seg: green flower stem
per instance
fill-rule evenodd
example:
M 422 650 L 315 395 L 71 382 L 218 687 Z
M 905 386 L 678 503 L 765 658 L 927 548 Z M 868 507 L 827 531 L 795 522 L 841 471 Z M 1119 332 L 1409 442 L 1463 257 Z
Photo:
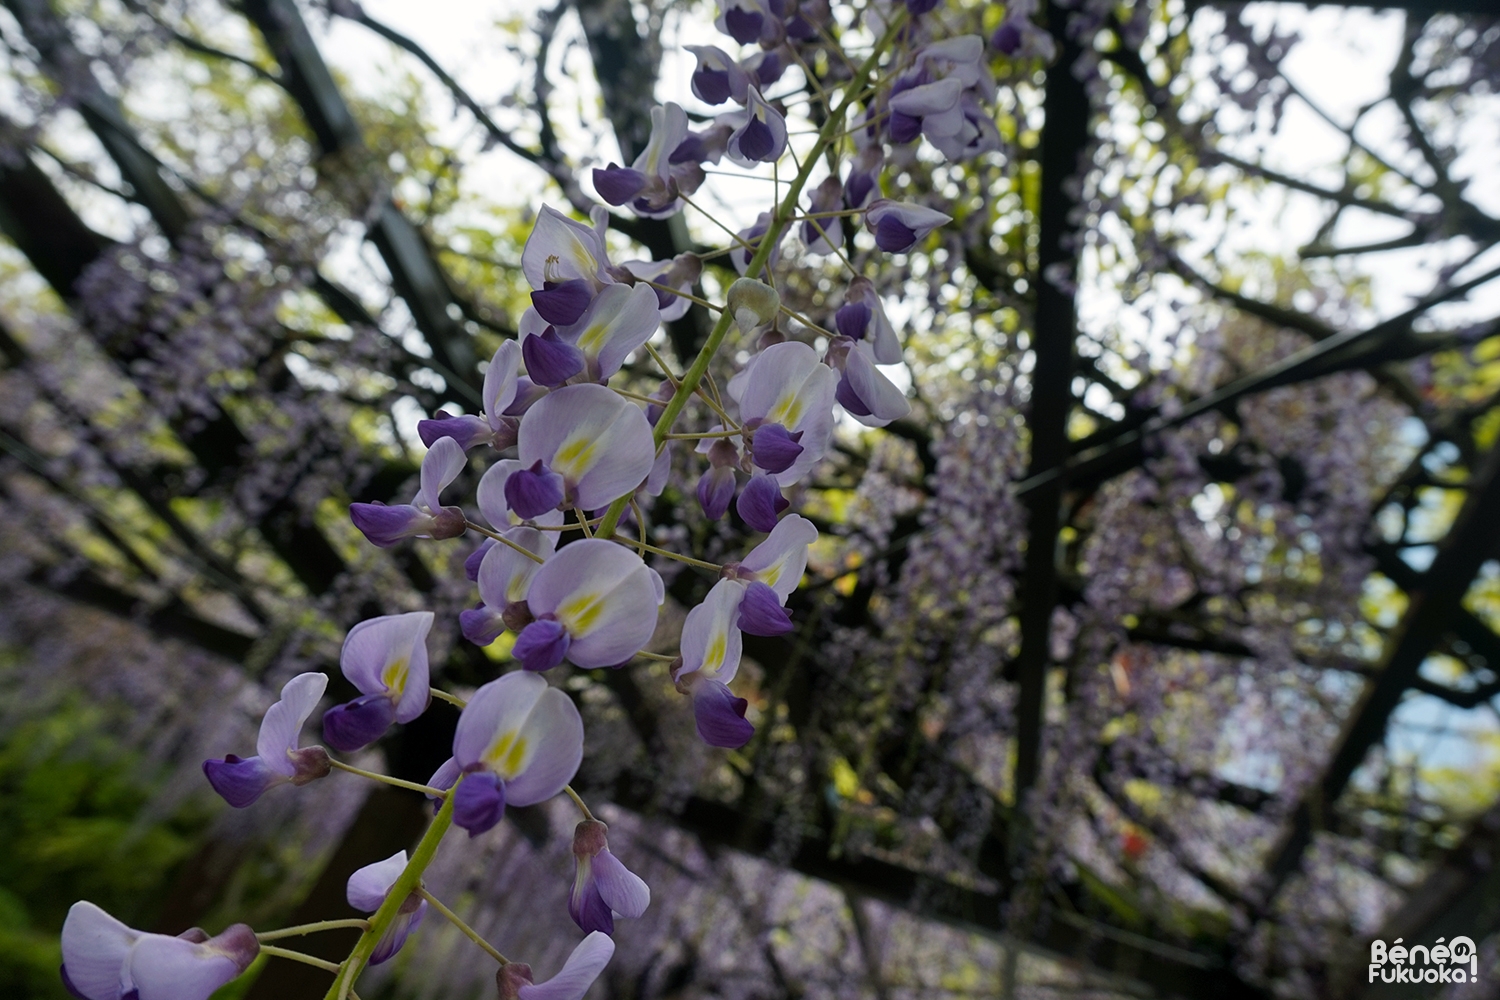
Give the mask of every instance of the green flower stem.
M 325 920 L 256 934 L 257 940 L 263 943 L 289 937 L 300 936 L 321 931 L 350 928 L 355 928 L 363 931 L 368 928 L 368 921 L 360 918 Z
M 437 796 L 444 794 L 444 790 L 430 786 L 403 780 L 352 766 L 330 758 L 329 763 L 334 768 L 364 777 L 368 779 L 400 788 L 428 795 Z
M 327 971 L 337 973 L 343 969 L 340 965 L 298 952 L 268 945 L 261 945 L 260 952 L 271 957 L 276 957 L 290 960 L 305 964 Z
M 365 968 L 379 941 L 393 923 L 401 906 L 410 894 L 420 887 L 422 875 L 433 860 L 440 842 L 451 827 L 453 819 L 454 795 L 451 789 L 445 796 L 442 807 L 432 821 L 405 868 L 392 885 L 382 905 L 369 920 L 369 927 L 361 936 L 340 968 L 339 974 L 323 1000 L 345 1000 L 358 977 Z
M 596 819 L 584 801 L 574 789 L 569 785 L 564 785 L 564 792 L 569 796 L 582 812 L 586 820 L 591 821 Z
M 817 142 L 796 176 L 788 185 L 786 194 L 775 210 L 770 224 L 745 272 L 752 277 L 759 275 L 789 222 L 796 214 L 797 202 L 813 170 L 825 151 L 836 138 L 849 109 L 865 88 L 865 82 L 889 44 L 906 21 L 906 12 L 903 7 L 889 25 L 884 35 L 847 85 L 843 98 L 819 131 Z M 713 359 L 721 348 L 732 323 L 730 311 L 721 312 L 704 345 L 682 378 L 655 427 L 654 438 L 659 451 L 690 397 L 703 379 Z M 596 534 L 602 538 L 611 538 L 632 495 L 628 494 L 612 501 Z
M 422 886 L 416 892 L 467 937 L 497 961 L 503 967 L 511 962 L 443 903 Z

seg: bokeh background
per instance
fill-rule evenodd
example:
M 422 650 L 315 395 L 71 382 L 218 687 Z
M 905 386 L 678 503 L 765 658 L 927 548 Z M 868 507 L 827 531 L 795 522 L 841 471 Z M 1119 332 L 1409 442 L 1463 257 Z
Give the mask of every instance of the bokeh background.
M 1500 21 L 1485 0 L 1402 0 L 1371 7 L 1082 0 L 1044 6 L 1031 20 L 1051 43 L 990 55 L 1001 148 L 955 166 L 920 145 L 894 156 L 883 181 L 891 195 L 941 206 L 956 219 L 911 255 L 881 255 L 861 230 L 845 246 L 903 331 L 910 417 L 878 432 L 841 422 L 837 451 L 794 499 L 822 530 L 785 639 L 748 639 L 737 692 L 750 699 L 757 737 L 737 753 L 704 748 L 661 663 L 554 676 L 584 713 L 589 745 L 577 785 L 611 825 L 611 846 L 653 886 L 647 916 L 620 924 L 618 953 L 592 998 L 1361 997 L 1367 941 L 1468 936 L 1481 943 L 1481 978 L 1445 996 L 1500 996 L 1500 280 Z M 371 615 L 430 608 L 438 682 L 461 692 L 512 668 L 505 639 L 481 651 L 457 635 L 457 612 L 476 598 L 460 567 L 475 540 L 373 549 L 346 520 L 349 501 L 406 501 L 423 451 L 414 424 L 432 411 L 477 412 L 480 368 L 527 305 L 518 254 L 540 204 L 587 213 L 590 167 L 634 158 L 663 99 L 712 115 L 689 91 L 685 44 L 716 42 L 711 5 L 680 0 L 370 0 L 4 0 L 0 18 L 0 994 L 60 998 L 58 931 L 69 904 L 87 897 L 135 926 L 169 933 L 245 920 L 260 928 L 342 915 L 348 872 L 412 844 L 424 821 L 422 798 L 341 775 L 231 811 L 207 789 L 200 761 L 251 747 L 260 716 L 290 675 L 336 668 L 346 628 Z M 550 975 L 579 937 L 565 912 L 572 807 L 518 809 L 491 834 L 446 844 L 426 883 L 504 951 Z M 366 999 L 493 996 L 484 956 L 434 917 L 400 956 L 360 984 Z M 696 459 L 678 454 L 679 482 L 646 510 L 656 542 L 723 561 L 752 537 L 736 519 L 707 523 L 691 495 Z M 441 704 L 355 763 L 422 782 L 447 755 L 455 715 Z M 720 225 L 692 211 L 667 222 L 615 216 L 609 238 L 618 260 L 723 245 Z M 843 299 L 838 260 L 803 256 L 793 241 L 781 293 L 803 316 L 827 316 Z M 710 174 L 697 202 L 733 230 L 753 222 L 776 180 Z M 222 997 L 320 997 L 325 973 L 262 961 Z M 652 648 L 671 652 L 682 617 L 712 581 L 664 563 L 671 597 Z M 949 0 L 931 17 L 984 36 L 1030 8 Z M 654 341 L 681 368 L 708 328 L 697 308 Z M 797 132 L 803 81 L 838 77 L 828 51 L 779 81 Z M 831 31 L 866 45 L 860 5 L 833 5 Z M 352 939 L 331 933 L 308 947 L 337 960 Z M 711 299 L 734 277 L 713 262 L 701 282 Z M 754 347 L 741 343 L 713 369 L 722 382 Z M 626 367 L 645 393 L 658 383 L 645 362 Z

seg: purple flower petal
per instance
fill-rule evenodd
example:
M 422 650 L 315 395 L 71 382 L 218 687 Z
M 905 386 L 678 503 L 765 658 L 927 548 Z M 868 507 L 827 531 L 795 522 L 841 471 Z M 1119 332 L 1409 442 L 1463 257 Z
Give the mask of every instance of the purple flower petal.
M 565 500 L 564 481 L 562 476 L 545 468 L 541 460 L 536 460 L 530 468 L 516 470 L 504 483 L 504 495 L 509 508 L 523 518 L 535 518 L 557 509 Z
M 580 278 L 597 283 L 608 260 L 601 237 L 593 227 L 574 221 L 549 205 L 544 205 L 522 251 L 522 270 L 531 288 L 543 288 L 548 281 L 563 281 Z
M 757 428 L 752 437 L 752 460 L 755 466 L 773 474 L 784 472 L 791 467 L 804 450 L 799 442 L 803 433 L 790 434 L 780 423 L 768 423 Z
M 253 935 L 244 925 L 235 925 L 236 934 L 231 939 L 229 931 L 215 939 L 198 943 L 175 937 L 153 934 L 143 935 L 132 950 L 129 963 L 129 977 L 140 997 L 147 1000 L 206 1000 L 214 991 L 239 975 L 249 963 L 239 964 L 247 951 L 251 961 L 259 950 Z M 235 944 L 232 954 L 215 946 L 226 937 Z M 243 940 L 246 932 L 250 934 L 248 943 Z
M 504 739 L 518 732 L 537 702 L 549 689 L 545 680 L 533 673 L 512 672 L 480 687 L 462 711 L 454 737 L 454 762 L 461 771 L 481 766 L 487 753 L 498 748 L 505 750 Z
M 763 15 L 757 12 L 737 7 L 725 11 L 724 18 L 728 34 L 741 44 L 748 44 L 757 40 L 760 36 L 764 21 Z
M 727 70 L 712 70 L 701 65 L 691 76 L 691 88 L 693 93 L 707 104 L 714 105 L 722 104 L 730 98 L 731 94 L 730 76 Z
M 498 543 L 492 539 L 486 538 L 481 543 L 465 560 L 464 564 L 465 576 L 472 582 L 477 581 L 479 569 L 483 559 L 489 550 Z
M 857 418 L 870 416 L 872 411 L 859 396 L 849 381 L 847 374 L 841 377 L 836 389 L 835 399 L 846 411 Z
M 547 282 L 543 289 L 531 292 L 531 301 L 538 313 L 546 322 L 560 326 L 570 325 L 578 320 L 587 309 L 594 297 L 594 290 L 590 283 L 582 279 L 571 279 L 560 283 Z
M 850 409 L 851 414 L 868 426 L 882 427 L 907 415 L 911 407 L 904 395 L 876 366 L 871 345 L 861 341 L 847 354 L 844 375 L 839 388 L 846 383 L 854 396 L 858 399 L 864 412 Z
M 395 918 L 380 939 L 370 957 L 368 965 L 372 966 L 379 965 L 395 955 L 402 947 L 411 934 L 415 932 L 420 925 L 428 909 L 428 901 L 412 894 L 401 906 Z
M 349 508 L 351 520 L 371 543 L 383 548 L 388 548 L 409 537 L 430 531 L 433 521 L 431 516 L 411 505 L 389 506 L 378 503 L 352 503 Z
M 995 49 L 1008 56 L 1013 55 L 1019 50 L 1022 40 L 1022 33 L 1015 23 L 1009 19 L 1002 22 L 992 35 L 990 43 Z
M 779 522 L 767 538 L 754 548 L 739 564 L 740 571 L 752 573 L 754 579 L 769 586 L 783 603 L 799 584 L 806 567 L 809 546 L 818 540 L 818 531 L 808 519 L 793 513 Z
M 557 389 L 533 406 L 522 420 L 518 444 L 520 461 L 530 464 L 540 460 L 565 479 L 570 499 L 581 509 L 595 510 L 636 489 L 649 475 L 657 457 L 649 423 L 640 408 L 602 385 L 580 384 Z M 526 516 L 513 502 L 511 507 Z
M 811 347 L 799 342 L 789 341 L 768 347 L 752 359 L 738 384 L 730 386 L 731 396 L 737 396 L 743 420 L 747 422 L 779 423 L 790 431 L 804 434 L 798 442 L 804 450 L 788 469 L 774 475 L 778 484 L 785 486 L 795 483 L 819 461 L 828 447 L 833 428 L 833 410 L 836 373 L 820 361 Z
M 643 172 L 611 163 L 607 168 L 593 168 L 592 177 L 595 189 L 604 200 L 614 206 L 624 205 L 643 191 L 647 184 L 647 177 Z M 554 322 L 573 322 L 569 321 L 552 321 Z
M 869 306 L 863 303 L 846 303 L 835 313 L 835 321 L 837 329 L 840 334 L 853 340 L 859 340 L 864 336 L 869 324 L 871 313 Z
M 483 416 L 474 415 L 452 415 L 439 410 L 433 418 L 419 421 L 417 426 L 418 434 L 424 445 L 430 448 L 440 439 L 446 437 L 454 439 L 465 449 L 484 443 L 493 437 L 493 430 Z
M 307 672 L 290 679 L 282 689 L 280 699 L 267 710 L 258 733 L 257 752 L 267 767 L 286 777 L 292 777 L 295 767 L 286 755 L 298 748 L 301 729 L 322 697 L 328 682 L 327 676 L 319 672 Z
M 214 790 L 233 808 L 245 808 L 252 804 L 267 790 L 275 785 L 291 780 L 289 775 L 281 773 L 271 767 L 260 757 L 241 758 L 231 754 L 222 759 L 205 760 L 202 766 L 205 776 Z
M 919 16 L 931 11 L 937 7 L 939 0 L 906 0 L 906 5 L 912 16 Z
M 755 580 L 749 584 L 740 603 L 737 624 L 739 629 L 752 635 L 765 636 L 776 636 L 786 634 L 794 628 L 789 614 L 782 606 L 780 597 L 766 584 Z
M 604 902 L 593 874 L 593 858 L 579 858 L 574 883 L 569 893 L 568 910 L 571 917 L 584 932 L 599 932 L 612 935 L 614 930 L 613 914 L 610 907 Z
M 726 682 L 734 677 L 739 666 L 742 650 L 742 637 L 736 623 L 745 585 L 735 579 L 722 579 L 713 586 L 702 603 L 690 610 L 684 622 L 680 641 L 681 663 L 673 679 L 680 682 L 687 675 L 698 673 Z
M 650 887 L 629 869 L 606 848 L 594 858 L 593 875 L 599 893 L 608 907 L 623 916 L 629 918 L 639 918 L 650 905 Z
M 769 532 L 776 527 L 777 515 L 789 506 L 789 502 L 781 495 L 779 486 L 769 475 L 755 474 L 741 492 L 735 507 L 740 516 L 753 530 Z
M 518 635 L 513 648 L 513 654 L 527 671 L 544 671 L 561 664 L 566 657 L 571 640 L 567 630 L 560 622 L 552 619 L 533 621 Z
M 608 935 L 593 931 L 576 947 L 557 975 L 541 983 L 526 983 L 519 985 L 516 995 L 522 1000 L 581 1000 L 613 955 L 614 943 Z M 502 986 L 501 1000 L 511 1000 Z
M 429 512 L 435 516 L 442 511 L 440 496 L 442 490 L 452 483 L 467 465 L 468 460 L 462 445 L 452 438 L 444 437 L 434 442 L 423 459 L 420 472 L 421 488 L 417 498 L 412 502 L 424 504 Z
M 888 215 L 881 218 L 874 229 L 877 245 L 883 250 L 890 253 L 903 253 L 915 246 L 918 239 L 916 232 L 901 221 L 897 216 Z
M 579 321 L 565 332 L 567 337 L 592 364 L 589 368 L 589 380 L 605 380 L 617 372 L 630 354 L 642 346 L 659 329 L 661 317 L 656 290 L 643 282 L 634 286 L 619 284 L 609 286 L 600 293 Z
M 384 902 L 391 887 L 407 867 L 408 857 L 406 850 L 401 850 L 387 859 L 364 866 L 349 876 L 346 887 L 346 899 L 351 907 L 366 913 L 374 913 Z
M 116 1000 L 120 995 L 121 974 L 129 958 L 132 947 L 144 934 L 127 926 L 90 902 L 78 901 L 70 908 L 61 934 L 61 945 L 64 962 L 64 978 L 72 992 L 89 1000 Z
M 756 161 L 768 161 L 775 148 L 774 136 L 769 126 L 752 116 L 739 134 L 739 151 L 744 158 Z
M 470 642 L 479 646 L 488 646 L 506 630 L 506 624 L 502 612 L 482 603 L 475 608 L 462 610 L 459 615 L 461 634 Z
M 521 345 L 529 377 L 539 384 L 551 387 L 558 387 L 585 369 L 585 358 L 582 351 L 562 339 L 554 328 L 550 327 L 542 335 L 525 337 Z
M 429 666 L 426 639 L 434 621 L 434 613 L 425 611 L 376 617 L 356 624 L 347 634 L 340 656 L 341 671 L 363 694 L 387 696 L 395 705 L 395 721 L 409 722 L 424 711 L 430 699 Z
M 744 718 L 748 705 L 747 699 L 735 697 L 724 683 L 714 679 L 704 678 L 692 686 L 692 700 L 696 726 L 700 738 L 712 746 L 734 749 L 744 746 L 754 734 L 754 727 Z
M 653 573 L 635 553 L 617 543 L 588 538 L 563 547 L 537 571 L 527 595 L 527 604 L 534 615 L 555 617 L 572 638 L 566 657 L 585 669 L 617 665 L 647 644 L 654 631 L 661 597 Z
M 715 467 L 705 472 L 698 482 L 696 494 L 705 515 L 712 520 L 717 520 L 724 515 L 733 499 L 736 486 L 736 478 L 734 470 L 729 467 Z
M 496 774 L 488 771 L 481 771 L 468 774 L 461 782 L 453 794 L 454 798 L 453 819 L 455 824 L 469 832 L 471 838 L 492 829 L 503 817 L 506 803 L 505 784 Z
M 913 141 L 921 135 L 922 127 L 922 119 L 897 111 L 891 111 L 888 123 L 891 142 L 895 144 L 905 144 Z
M 370 694 L 333 708 L 323 716 L 324 740 L 328 745 L 343 752 L 355 752 L 374 742 L 384 735 L 396 718 L 395 705 L 385 694 Z
M 501 428 L 500 418 L 515 401 L 518 389 L 518 373 L 521 360 L 519 345 L 513 339 L 502 342 L 493 355 L 485 372 L 482 394 L 484 413 L 491 429 L 497 431 Z

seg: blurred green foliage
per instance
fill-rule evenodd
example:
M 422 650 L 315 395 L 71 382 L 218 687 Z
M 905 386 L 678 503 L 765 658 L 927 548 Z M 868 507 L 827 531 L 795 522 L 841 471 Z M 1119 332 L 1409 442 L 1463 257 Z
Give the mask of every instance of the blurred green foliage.
M 163 772 L 121 745 L 112 712 L 71 695 L 52 705 L 32 706 L 8 682 L 0 695 L 0 901 L 0 997 L 66 998 L 57 971 L 61 961 L 58 935 L 69 906 L 78 899 L 89 899 L 132 926 L 150 927 L 163 890 L 177 866 L 195 849 L 210 813 L 192 802 L 164 811 L 152 806 Z M 17 652 L 0 650 L 0 679 L 12 679 L 26 671 Z

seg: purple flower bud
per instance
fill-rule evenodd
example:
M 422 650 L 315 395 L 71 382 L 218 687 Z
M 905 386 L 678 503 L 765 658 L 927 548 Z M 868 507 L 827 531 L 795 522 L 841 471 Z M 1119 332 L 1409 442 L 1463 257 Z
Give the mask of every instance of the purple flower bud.
M 407 538 L 426 532 L 431 527 L 432 517 L 411 505 L 400 505 L 390 506 L 379 502 L 350 504 L 350 519 L 371 543 L 383 548 L 388 548 Z
M 786 149 L 787 135 L 785 119 L 778 111 L 765 101 L 754 87 L 748 87 L 746 94 L 746 107 L 743 124 L 731 134 L 726 151 L 731 159 L 741 166 L 749 167 L 758 162 L 772 162 L 779 159 Z
M 760 581 L 749 582 L 739 606 L 738 628 L 752 635 L 767 636 L 783 635 L 792 630 L 793 624 L 789 614 L 782 605 L 781 599 L 771 587 Z
M 874 172 L 858 170 L 853 170 L 850 175 L 845 187 L 846 205 L 852 209 L 857 209 L 863 206 L 875 188 L 876 176 Z
M 785 59 L 778 50 L 758 52 L 740 64 L 745 73 L 753 78 L 758 86 L 763 89 L 777 82 L 784 74 L 786 67 Z
M 789 502 L 781 495 L 779 486 L 770 475 L 755 474 L 741 492 L 735 507 L 740 516 L 754 531 L 770 532 L 776 527 L 778 515 L 789 506 Z
M 386 694 L 368 694 L 328 710 L 323 717 L 324 739 L 332 747 L 343 752 L 355 752 L 380 739 L 395 720 L 395 705 Z
M 522 351 L 529 377 L 539 384 L 551 387 L 559 386 L 585 369 L 586 360 L 582 351 L 562 339 L 550 325 L 545 332 L 538 336 L 528 336 L 522 340 Z
M 1007 19 L 1000 24 L 993 34 L 990 41 L 991 46 L 1000 52 L 1008 56 L 1013 55 L 1019 50 L 1022 42 L 1022 35 L 1020 30 L 1012 20 Z
M 762 121 L 752 117 L 739 133 L 739 151 L 744 158 L 757 161 L 766 161 L 770 159 L 775 148 L 775 138 L 769 126 Z
M 494 609 L 481 602 L 475 608 L 463 610 L 459 616 L 461 633 L 470 642 L 479 646 L 488 646 L 505 631 L 507 624 L 502 611 Z
M 883 216 L 875 225 L 875 234 L 877 245 L 883 250 L 893 253 L 901 253 L 912 248 L 918 240 L 916 232 L 901 221 L 900 217 L 893 215 Z
M 756 428 L 752 437 L 752 460 L 755 466 L 773 474 L 784 472 L 794 463 L 804 450 L 799 442 L 803 436 L 803 432 L 789 433 L 781 424 L 771 423 Z
M 538 313 L 546 322 L 560 326 L 570 325 L 581 317 L 593 299 L 594 291 L 590 283 L 582 279 L 571 279 L 560 283 L 547 282 L 542 290 L 531 292 L 531 300 Z
M 513 655 L 522 662 L 524 668 L 531 671 L 543 671 L 559 665 L 566 657 L 571 641 L 567 629 L 555 619 L 543 619 L 532 622 L 518 635 L 513 650 Z
M 505 782 L 490 771 L 476 771 L 465 776 L 454 793 L 453 823 L 469 832 L 471 838 L 487 831 L 500 822 L 504 814 L 506 799 Z
M 705 472 L 697 484 L 696 493 L 699 502 L 706 516 L 711 520 L 717 520 L 725 514 L 734 496 L 736 485 L 736 477 L 732 467 L 714 467 Z
M 643 172 L 612 163 L 606 168 L 595 168 L 591 173 L 595 189 L 603 199 L 611 205 L 622 206 L 637 196 L 646 188 L 648 179 Z M 571 321 L 553 321 L 554 322 L 570 323 Z
M 565 498 L 563 477 L 547 469 L 539 458 L 529 469 L 520 469 L 511 474 L 505 482 L 504 494 L 508 508 L 522 518 L 534 518 L 558 508 Z
M 906 0 L 906 4 L 912 16 L 916 17 L 935 9 L 938 4 L 938 0 Z
M 467 557 L 464 563 L 465 575 L 472 582 L 477 581 L 480 566 L 487 552 L 497 543 L 492 539 L 485 538 L 471 555 Z
M 453 415 L 439 410 L 433 418 L 419 421 L 417 428 L 419 436 L 425 446 L 431 448 L 439 438 L 450 437 L 457 441 L 465 450 L 490 440 L 494 431 L 484 417 L 476 415 Z

